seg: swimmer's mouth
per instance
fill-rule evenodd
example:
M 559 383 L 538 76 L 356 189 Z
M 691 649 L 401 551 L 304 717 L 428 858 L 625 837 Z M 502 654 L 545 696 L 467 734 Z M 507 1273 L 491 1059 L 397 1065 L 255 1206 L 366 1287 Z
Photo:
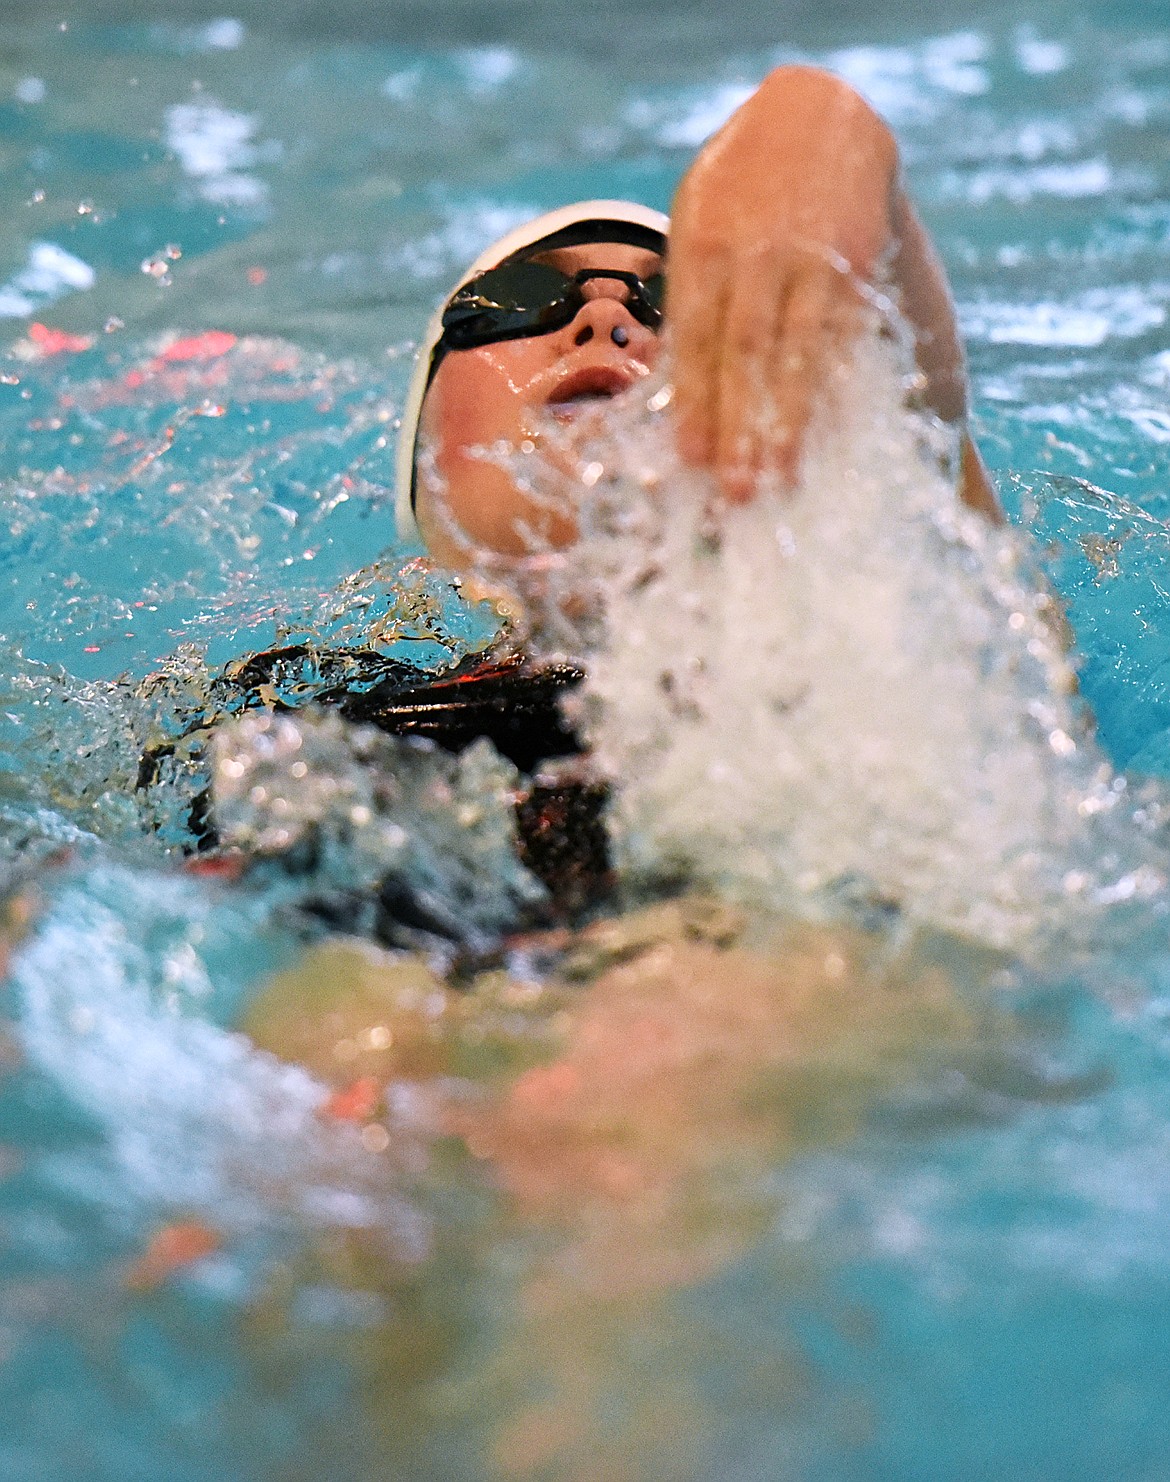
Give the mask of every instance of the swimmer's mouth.
M 560 382 L 549 397 L 548 405 L 559 420 L 570 420 L 584 404 L 612 398 L 632 385 L 634 376 L 616 367 L 597 366 L 584 368 L 573 372 Z

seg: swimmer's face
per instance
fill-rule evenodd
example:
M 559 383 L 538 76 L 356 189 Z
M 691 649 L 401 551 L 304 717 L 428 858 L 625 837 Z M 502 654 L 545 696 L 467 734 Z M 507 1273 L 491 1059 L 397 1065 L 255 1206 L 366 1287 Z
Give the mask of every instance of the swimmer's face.
M 433 471 L 420 468 L 417 487 L 417 518 L 425 541 L 436 558 L 448 565 L 471 565 L 480 551 L 519 556 L 532 549 L 533 538 L 557 548 L 573 543 L 577 532 L 572 510 L 540 503 L 518 487 L 507 470 L 484 451 L 538 442 L 549 409 L 614 396 L 650 373 L 659 349 L 655 332 L 637 320 L 625 303 L 630 289 L 619 279 L 596 278 L 581 284 L 585 301 L 571 322 L 554 332 L 446 352 L 427 391 L 420 428 L 433 460 Z M 557 248 L 534 257 L 570 276 L 588 268 L 628 272 L 645 281 L 663 270 L 662 256 L 650 250 L 616 243 Z

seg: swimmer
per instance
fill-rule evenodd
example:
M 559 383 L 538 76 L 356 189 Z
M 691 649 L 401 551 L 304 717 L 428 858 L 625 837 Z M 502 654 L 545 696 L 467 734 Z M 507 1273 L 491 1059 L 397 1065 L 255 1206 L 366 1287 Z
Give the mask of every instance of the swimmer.
M 476 260 L 434 320 L 422 350 L 404 420 L 398 463 L 399 530 L 416 529 L 433 556 L 446 567 L 467 568 L 492 557 L 522 557 L 536 545 L 562 549 L 577 537 L 572 511 L 538 501 L 482 450 L 534 441 L 549 410 L 566 420 L 583 400 L 612 397 L 651 373 L 669 326 L 675 436 L 683 461 L 711 473 L 729 504 L 750 501 L 767 475 L 794 486 L 808 429 L 874 294 L 889 294 L 912 330 L 923 405 L 961 433 L 960 495 L 991 520 L 1002 519 L 997 497 L 966 427 L 968 403 L 964 358 L 945 274 L 904 188 L 892 131 L 850 86 L 815 67 L 789 66 L 775 70 L 702 150 L 678 187 L 672 219 L 632 203 L 596 201 L 556 210 L 507 235 Z
M 681 1325 L 668 1296 L 742 1260 L 777 1214 L 761 1191 L 788 1153 L 848 1139 L 885 1075 L 988 1039 L 944 971 L 855 928 L 797 928 L 740 916 L 722 903 L 682 896 L 568 932 L 510 942 L 498 961 L 465 971 L 459 993 L 434 973 L 434 954 L 381 958 L 335 942 L 253 1002 L 245 1028 L 260 1047 L 306 1065 L 332 1088 L 323 1115 L 368 1123 L 377 1145 L 396 1149 L 407 1135 L 467 1158 L 499 1193 L 515 1250 L 537 1249 L 506 1298 L 495 1352 L 479 1350 L 467 1409 L 513 1386 L 490 1446 L 493 1474 L 607 1479 L 694 1475 L 693 1457 L 713 1425 L 685 1371 L 703 1336 Z M 807 431 L 876 289 L 894 294 L 913 331 L 925 405 L 960 431 L 962 499 L 994 520 L 1000 509 L 967 430 L 964 364 L 944 274 L 902 188 L 891 132 L 849 87 L 811 68 L 775 72 L 699 155 L 677 194 L 673 221 L 631 203 L 593 202 L 556 211 L 515 231 L 477 259 L 435 319 L 423 349 L 405 418 L 399 465 L 400 530 L 416 527 L 437 561 L 467 571 L 488 557 L 524 558 L 534 541 L 564 548 L 577 538 L 571 510 L 539 503 L 481 449 L 533 439 L 550 413 L 571 422 L 578 402 L 615 396 L 653 373 L 669 325 L 675 433 L 683 460 L 713 476 L 728 503 L 748 502 L 768 479 L 795 486 Z M 471 715 L 477 692 L 494 741 L 527 773 L 534 758 L 572 754 L 574 742 L 556 730 L 564 672 L 532 667 L 519 690 L 515 657 L 390 694 L 364 688 L 360 716 L 393 731 Z M 534 842 L 556 835 L 579 845 L 596 820 L 571 791 L 539 801 L 539 780 L 517 812 L 522 853 L 577 925 L 605 891 L 604 844 L 538 869 Z M 427 1271 L 393 1268 L 367 1231 L 355 1231 L 339 1267 L 393 1313 L 426 1311 Z M 386 1378 L 363 1387 L 389 1438 L 401 1437 L 402 1353 L 443 1351 L 389 1327 L 380 1345 Z M 642 1334 L 673 1334 L 646 1390 Z M 410 1107 L 411 1127 L 378 1121 L 382 1102 Z M 498 734 L 502 709 L 516 717 L 527 707 L 522 738 Z M 450 1323 L 449 1269 L 429 1277 Z M 460 1393 L 440 1366 L 445 1403 Z
M 676 192 L 673 220 L 640 204 L 599 200 L 558 209 L 511 232 L 476 259 L 430 323 L 405 410 L 397 467 L 399 532 L 417 530 L 436 562 L 461 571 L 506 567 L 538 546 L 564 549 L 577 535 L 572 505 L 537 499 L 483 451 L 538 440 L 549 416 L 571 423 L 584 404 L 615 396 L 653 373 L 668 334 L 675 381 L 671 409 L 679 451 L 686 463 L 711 474 L 728 503 L 749 501 L 766 479 L 794 486 L 810 421 L 833 385 L 877 295 L 893 298 L 913 333 L 922 404 L 959 432 L 961 498 L 994 521 L 1003 516 L 967 427 L 965 362 L 944 272 L 904 190 L 895 140 L 889 128 L 849 85 L 817 69 L 795 66 L 777 69 L 702 150 Z M 482 734 L 523 774 L 516 819 L 521 857 L 550 893 L 554 919 L 571 919 L 600 902 L 613 884 L 604 826 L 605 786 L 571 765 L 547 776 L 539 764 L 585 750 L 562 717 L 561 695 L 584 677 L 576 664 L 534 665 L 504 648 L 439 676 L 349 652 L 330 679 L 328 656 L 289 647 L 254 656 L 225 673 L 225 712 L 271 704 L 311 659 L 322 680 L 315 697 L 354 719 L 396 734 L 423 735 L 456 752 Z M 390 944 L 413 945 L 425 912 L 395 897 L 383 915 Z M 191 823 L 202 848 L 217 842 L 202 805 Z M 158 748 L 144 759 L 140 786 L 158 774 Z

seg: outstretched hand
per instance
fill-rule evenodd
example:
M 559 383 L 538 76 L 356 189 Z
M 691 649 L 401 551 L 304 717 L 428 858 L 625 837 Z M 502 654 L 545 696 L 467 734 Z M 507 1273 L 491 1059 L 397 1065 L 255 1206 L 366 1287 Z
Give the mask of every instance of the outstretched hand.
M 702 151 L 680 186 L 673 209 L 667 316 L 674 338 L 676 427 L 684 460 L 715 472 L 726 496 L 737 503 L 751 498 L 764 471 L 790 484 L 795 478 L 808 426 L 860 318 L 863 290 L 895 248 L 892 219 L 898 190 L 898 152 L 890 129 L 850 87 L 817 69 L 790 66 L 774 72 Z

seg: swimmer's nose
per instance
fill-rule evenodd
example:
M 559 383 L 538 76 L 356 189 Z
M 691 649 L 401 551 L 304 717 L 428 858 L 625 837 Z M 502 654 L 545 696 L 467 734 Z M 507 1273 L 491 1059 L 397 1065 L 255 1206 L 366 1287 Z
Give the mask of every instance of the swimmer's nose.
M 632 357 L 647 362 L 657 343 L 654 332 L 634 318 L 624 301 L 628 291 L 625 285 L 615 280 L 598 279 L 582 285 L 586 300 L 567 329 L 572 345 L 582 347 L 595 338 L 614 343 Z

